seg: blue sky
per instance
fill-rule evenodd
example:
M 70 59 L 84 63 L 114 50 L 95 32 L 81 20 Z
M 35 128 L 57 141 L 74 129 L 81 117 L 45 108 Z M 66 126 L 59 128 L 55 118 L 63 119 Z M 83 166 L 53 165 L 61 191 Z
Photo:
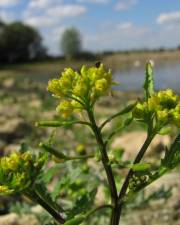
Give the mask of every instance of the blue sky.
M 72 26 L 76 27 L 80 32 L 82 36 L 83 48 L 87 50 L 99 51 L 108 50 L 122 50 L 140 48 L 174 47 L 180 45 L 180 0 L 0 0 L 0 18 L 8 23 L 14 20 L 19 20 L 25 23 L 36 27 L 40 32 L 44 41 L 44 45 L 48 48 L 50 53 L 54 54 L 58 54 L 60 50 L 59 44 L 61 36 L 65 29 Z

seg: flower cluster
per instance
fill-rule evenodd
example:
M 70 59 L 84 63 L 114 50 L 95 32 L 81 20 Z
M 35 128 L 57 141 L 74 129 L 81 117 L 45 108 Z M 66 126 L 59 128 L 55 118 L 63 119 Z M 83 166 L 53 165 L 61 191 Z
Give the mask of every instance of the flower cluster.
M 153 115 L 154 115 L 158 123 L 166 125 L 167 124 L 172 124 L 178 127 L 180 127 L 180 106 L 179 97 L 173 93 L 174 92 L 170 89 L 166 89 L 168 90 L 160 91 L 154 94 L 145 102 L 140 103 L 142 102 L 137 103 L 137 104 L 133 111 L 133 114 L 135 118 L 142 119 L 146 121 Z
M 61 101 L 57 108 L 57 110 L 63 117 L 67 117 L 74 112 L 81 111 L 83 110 L 85 105 L 89 104 L 93 105 L 98 98 L 103 95 L 109 93 L 112 83 L 112 74 L 110 70 L 106 71 L 103 64 L 98 67 L 91 67 L 89 68 L 85 66 L 81 68 L 80 72 L 75 71 L 70 68 L 65 69 L 62 73 L 59 79 L 54 79 L 49 81 L 48 86 L 48 90 L 56 97 L 60 98 Z
M 1 158 L 0 159 L 0 195 L 5 195 L 14 193 L 22 191 L 28 188 L 34 181 L 43 165 L 45 160 L 45 156 L 37 156 L 39 157 L 33 156 L 31 152 L 28 151 L 24 153 L 18 153 L 14 152 L 9 156 L 5 156 Z

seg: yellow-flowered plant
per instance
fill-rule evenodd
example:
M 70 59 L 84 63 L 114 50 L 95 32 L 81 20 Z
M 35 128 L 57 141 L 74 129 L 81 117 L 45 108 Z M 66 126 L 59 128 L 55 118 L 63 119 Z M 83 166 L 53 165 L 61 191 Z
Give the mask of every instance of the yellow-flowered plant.
M 16 193 L 16 192 L 20 192 L 26 189 L 33 184 L 37 175 L 38 175 L 40 170 L 42 167 L 44 163 L 45 158 L 41 157 L 36 157 L 29 151 L 28 151 L 24 153 L 14 152 L 9 156 L 5 156 L 0 158 L 0 195 Z
M 178 95 L 175 95 L 171 89 L 166 90 L 155 93 L 144 102 L 138 102 L 136 106 L 133 111 L 134 118 L 141 119 L 145 121 L 146 121 L 153 117 L 156 121 L 156 122 L 160 127 L 169 124 L 176 125 L 174 126 L 180 127 L 180 103 Z
M 145 100 L 131 103 L 99 124 L 96 119 L 94 105 L 99 98 L 104 95 L 109 93 L 113 84 L 111 70 L 106 70 L 102 63 L 97 67 L 89 67 L 83 66 L 79 72 L 69 68 L 64 70 L 59 79 L 50 80 L 48 84 L 48 90 L 60 101 L 57 110 L 60 115 L 65 118 L 51 121 L 45 121 L 37 122 L 37 126 L 52 127 L 67 127 L 77 124 L 88 126 L 91 130 L 97 145 L 89 149 L 84 144 L 85 140 L 81 140 L 82 145 L 72 146 L 75 150 L 72 156 L 71 152 L 65 153 L 53 146 L 52 135 L 47 143 L 42 143 L 39 145 L 42 149 L 50 154 L 49 159 L 53 159 L 57 163 L 65 163 L 73 160 L 78 160 L 78 163 L 67 164 L 67 169 L 58 166 L 47 170 L 36 179 L 44 162 L 46 154 L 39 156 L 32 155 L 29 151 L 22 153 L 13 153 L 9 156 L 0 158 L 0 194 L 9 194 L 21 192 L 34 201 L 38 203 L 49 212 L 57 224 L 72 225 L 79 225 L 85 222 L 95 212 L 104 208 L 109 208 L 111 214 L 110 225 L 119 225 L 121 213 L 131 201 L 135 199 L 140 191 L 165 174 L 180 165 L 180 135 L 179 131 L 180 123 L 180 106 L 179 97 L 170 89 L 158 92 L 154 92 L 153 72 L 151 63 L 149 61 L 146 66 L 146 74 L 144 86 Z M 133 162 L 122 158 L 124 150 L 121 148 L 111 149 L 109 143 L 114 135 L 122 131 L 133 122 L 134 119 L 146 124 L 147 135 Z M 159 133 L 163 134 L 162 129 L 168 125 L 175 125 L 174 133 L 178 133 L 171 146 L 165 148 L 165 153 L 159 164 L 151 164 L 143 161 L 144 156 L 155 136 Z M 92 207 L 95 202 L 95 198 L 98 187 L 100 185 L 97 181 L 101 182 L 108 191 L 109 197 L 103 205 Z M 96 181 L 96 166 L 92 168 L 92 173 L 89 167 L 94 164 L 87 162 L 90 158 L 95 160 L 102 163 L 104 171 Z M 60 174 L 60 179 L 56 179 L 57 183 L 51 196 L 45 185 L 52 179 L 55 174 Z M 121 124 L 115 123 L 116 128 L 112 130 L 104 132 L 104 127 L 114 119 L 125 114 L 126 116 L 122 117 Z M 72 113 L 78 113 L 83 111 L 87 113 L 81 118 L 77 119 L 71 118 Z M 120 178 L 125 173 L 120 174 L 121 169 L 130 169 L 124 180 Z M 143 195 L 144 203 L 148 202 L 151 197 L 147 198 Z M 106 174 L 107 182 L 102 178 L 102 174 Z M 64 197 L 68 197 L 68 201 L 61 200 Z M 57 169 L 62 171 L 57 173 Z M 83 166 L 79 164 L 82 161 Z M 69 202 L 75 202 L 74 205 Z
M 70 68 L 65 69 L 61 74 L 59 79 L 54 79 L 49 81 L 48 86 L 48 90 L 56 97 L 60 99 L 60 103 L 57 107 L 57 111 L 65 118 L 69 117 L 73 112 L 81 112 L 85 106 L 89 105 L 93 105 L 99 97 L 109 93 L 111 89 L 112 83 L 113 85 L 112 78 L 112 74 L 111 70 L 106 70 L 103 64 L 98 67 L 89 67 L 83 66 L 79 72 L 75 71 Z

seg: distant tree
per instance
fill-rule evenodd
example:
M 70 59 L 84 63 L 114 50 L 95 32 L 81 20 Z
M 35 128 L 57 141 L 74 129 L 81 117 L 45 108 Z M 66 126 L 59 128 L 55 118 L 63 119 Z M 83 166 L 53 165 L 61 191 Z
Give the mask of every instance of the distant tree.
M 9 62 L 26 61 L 38 57 L 40 53 L 44 52 L 45 54 L 45 50 L 42 45 L 42 41 L 41 37 L 36 29 L 33 28 L 20 22 L 13 22 L 13 23 L 3 26 L 0 33 L 0 60 L 4 62 Z
M 80 54 L 81 48 L 81 37 L 79 31 L 74 28 L 67 28 L 69 29 L 65 30 L 62 36 L 61 43 L 61 48 L 66 58 L 71 58 L 75 57 L 79 52 Z

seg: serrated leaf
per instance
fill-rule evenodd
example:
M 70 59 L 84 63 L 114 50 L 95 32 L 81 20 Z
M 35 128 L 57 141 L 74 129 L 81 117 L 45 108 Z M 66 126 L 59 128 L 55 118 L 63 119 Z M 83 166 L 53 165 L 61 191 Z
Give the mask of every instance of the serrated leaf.
M 56 184 L 52 193 L 52 197 L 54 201 L 59 195 L 61 189 L 65 187 L 67 187 L 68 189 L 69 185 L 70 185 L 74 183 L 81 174 L 81 169 L 79 168 L 77 168 L 73 170 L 70 170 L 66 176 L 62 176 L 58 182 Z
M 180 133 L 176 138 L 172 145 L 171 145 L 170 149 L 168 149 L 166 148 L 164 159 L 163 158 L 161 162 L 162 166 L 163 166 L 167 168 L 172 169 L 179 165 L 180 163 Z
M 145 93 L 146 99 L 150 98 L 154 93 L 154 85 L 153 70 L 152 64 L 149 60 L 149 63 L 148 61 L 146 65 L 145 76 L 145 81 L 143 87 L 145 91 Z
M 94 189 L 90 192 L 85 193 L 84 195 L 80 196 L 79 197 L 74 204 L 73 208 L 69 211 L 68 216 L 68 218 L 71 218 L 80 213 L 85 212 L 86 212 L 87 209 L 91 208 L 92 204 L 93 205 L 97 191 L 96 187 L 95 189 Z
M 59 165 L 55 165 L 55 166 L 51 168 L 47 168 L 49 169 L 43 173 L 41 177 L 42 177 L 43 182 L 47 184 L 48 183 L 49 183 L 57 172 L 61 170 L 59 169 L 63 166 L 61 165 L 57 164 Z

